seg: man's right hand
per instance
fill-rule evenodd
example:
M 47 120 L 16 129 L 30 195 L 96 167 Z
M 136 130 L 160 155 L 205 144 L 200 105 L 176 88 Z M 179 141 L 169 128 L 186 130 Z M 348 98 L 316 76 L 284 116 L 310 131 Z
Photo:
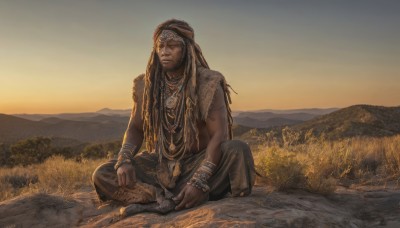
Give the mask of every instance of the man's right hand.
M 132 164 L 122 164 L 117 170 L 118 182 L 119 186 L 126 187 L 132 187 L 135 185 L 136 181 L 136 177 L 135 170 Z

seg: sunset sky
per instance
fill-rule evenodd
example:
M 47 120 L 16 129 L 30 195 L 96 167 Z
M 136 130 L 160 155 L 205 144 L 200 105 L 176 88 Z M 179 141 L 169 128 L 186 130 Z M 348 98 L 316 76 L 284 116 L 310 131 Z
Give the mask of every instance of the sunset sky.
M 0 0 L 0 113 L 12 114 L 27 113 L 91 112 L 103 108 L 126 109 L 131 107 L 131 90 L 133 78 L 144 72 L 152 46 L 152 33 L 158 24 L 170 18 L 184 19 L 195 29 L 196 40 L 211 68 L 221 72 L 238 94 L 233 96 L 232 110 L 315 108 L 344 107 L 355 104 L 368 104 L 390 106 L 400 106 L 400 0 L 327 0 L 303 1 L 299 0 L 251 1 L 194 1 L 62 0 Z

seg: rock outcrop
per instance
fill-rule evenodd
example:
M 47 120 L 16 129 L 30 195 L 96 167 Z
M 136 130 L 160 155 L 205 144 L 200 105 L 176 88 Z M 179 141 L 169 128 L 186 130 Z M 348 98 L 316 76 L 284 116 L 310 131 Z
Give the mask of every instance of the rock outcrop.
M 22 196 L 0 203 L 0 227 L 74 227 L 78 226 L 87 227 L 211 227 L 368 227 L 375 226 L 400 227 L 400 190 L 395 188 L 371 187 L 347 188 L 339 187 L 333 195 L 327 197 L 297 190 L 285 193 L 272 191 L 267 187 L 257 186 L 250 197 L 238 198 L 227 198 L 217 201 L 212 201 L 195 208 L 171 213 L 165 216 L 151 213 L 144 213 L 122 219 L 118 217 L 119 207 L 108 205 L 100 207 L 94 192 L 83 192 L 77 193 L 67 198 L 55 195 L 39 194 Z

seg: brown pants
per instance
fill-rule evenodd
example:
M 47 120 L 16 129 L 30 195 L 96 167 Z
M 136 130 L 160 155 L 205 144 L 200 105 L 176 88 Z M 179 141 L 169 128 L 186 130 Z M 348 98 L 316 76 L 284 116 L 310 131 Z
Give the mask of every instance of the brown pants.
M 117 160 L 112 160 L 99 166 L 94 172 L 92 178 L 97 193 L 101 201 L 114 200 L 125 204 L 136 203 L 148 203 L 156 201 L 159 193 L 163 191 L 157 179 L 156 168 L 158 164 L 158 156 L 155 152 L 151 153 L 145 151 L 135 156 L 133 164 L 135 169 L 137 182 L 133 187 L 119 187 L 117 175 L 114 166 Z M 209 200 L 216 200 L 222 198 L 229 192 L 234 196 L 245 196 L 250 194 L 255 181 L 255 172 L 253 159 L 249 146 L 243 142 L 238 140 L 225 141 L 221 146 L 222 156 L 215 173 L 208 181 L 210 187 Z M 176 186 L 172 189 L 167 189 L 175 195 L 179 193 L 190 179 L 205 158 L 205 149 L 203 151 L 186 156 L 182 160 L 181 174 L 177 181 Z

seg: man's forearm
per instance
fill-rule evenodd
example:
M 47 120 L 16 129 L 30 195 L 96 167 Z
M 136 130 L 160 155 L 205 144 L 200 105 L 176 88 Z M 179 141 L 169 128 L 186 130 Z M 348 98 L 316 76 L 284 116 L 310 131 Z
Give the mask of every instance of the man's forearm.
M 130 122 L 126 131 L 124 135 L 124 136 L 121 148 L 118 154 L 118 160 L 115 166 L 114 167 L 116 171 L 121 165 L 126 164 L 132 164 L 133 159 L 139 150 L 142 144 L 143 139 L 143 135 L 135 128 L 131 122 Z
M 224 140 L 223 134 L 218 134 L 218 133 L 213 135 L 213 136 L 209 142 L 206 151 L 206 155 L 204 160 L 200 166 L 196 171 L 190 180 L 188 184 L 189 184 L 203 191 L 203 192 L 207 192 L 210 190 L 210 186 L 208 185 L 208 181 L 214 174 L 220 161 L 222 153 L 221 152 L 221 145 Z
M 215 134 L 210 140 L 208 144 L 206 149 L 205 160 L 209 161 L 215 164 L 216 165 L 218 165 L 220 161 L 222 153 L 221 152 L 221 145 L 222 143 L 225 139 L 222 134 L 220 137 L 218 134 Z
M 133 156 L 135 156 L 139 150 L 141 146 L 143 141 L 143 137 L 140 133 L 136 132 L 134 132 L 138 130 L 128 128 L 124 135 L 124 136 L 121 149 L 122 151 L 124 148 L 129 149 Z

